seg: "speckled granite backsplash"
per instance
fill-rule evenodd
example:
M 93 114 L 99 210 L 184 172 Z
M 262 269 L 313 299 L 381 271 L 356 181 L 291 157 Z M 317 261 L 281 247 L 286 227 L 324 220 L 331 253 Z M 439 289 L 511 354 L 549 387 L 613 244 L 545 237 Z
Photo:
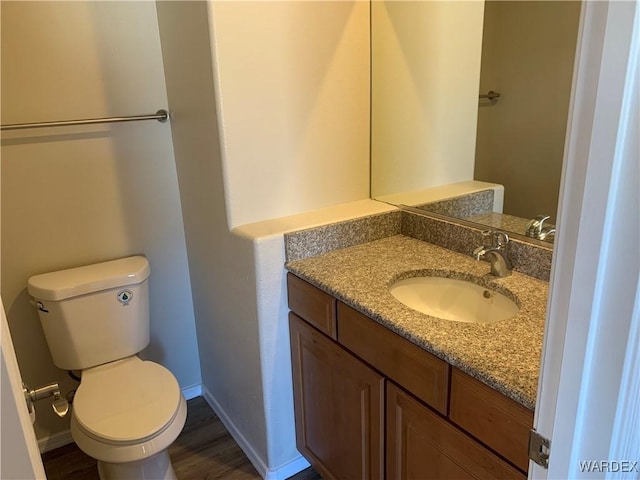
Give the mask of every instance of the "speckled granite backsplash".
M 455 223 L 402 211 L 402 234 L 440 246 L 469 256 L 477 246 L 482 245 L 481 232 L 487 228 L 479 225 L 477 229 Z M 512 238 L 509 244 L 508 250 L 513 269 L 519 272 L 545 281 L 549 281 L 552 255 L 552 244 L 548 247 L 535 245 Z
M 402 216 L 400 211 L 393 211 L 335 223 L 285 234 L 285 246 L 287 262 L 315 256 L 335 250 L 365 243 L 394 235 L 400 233 Z
M 335 250 L 365 243 L 399 234 L 405 235 L 449 249 L 470 256 L 472 251 L 481 244 L 481 232 L 485 227 L 474 228 L 447 221 L 398 210 L 394 212 L 373 215 L 285 234 L 285 248 L 287 262 L 316 256 Z M 509 248 L 509 257 L 515 270 L 529 276 L 548 281 L 550 273 L 553 246 L 539 246 L 512 238 Z
M 415 207 L 457 218 L 465 218 L 478 215 L 487 214 L 492 212 L 494 200 L 494 189 L 489 189 L 482 191 L 472 193 L 434 202 L 418 205 Z

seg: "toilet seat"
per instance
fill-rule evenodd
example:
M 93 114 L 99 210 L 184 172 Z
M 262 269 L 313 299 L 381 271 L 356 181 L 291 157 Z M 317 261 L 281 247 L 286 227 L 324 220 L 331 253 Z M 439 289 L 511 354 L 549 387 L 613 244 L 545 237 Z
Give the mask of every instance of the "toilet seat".
M 177 381 L 170 371 L 158 364 L 134 356 L 88 369 L 82 372 L 82 380 L 73 401 L 73 418 L 77 427 L 87 436 L 103 444 L 120 445 L 124 446 L 148 442 L 166 430 L 174 421 L 181 405 L 184 401 Z

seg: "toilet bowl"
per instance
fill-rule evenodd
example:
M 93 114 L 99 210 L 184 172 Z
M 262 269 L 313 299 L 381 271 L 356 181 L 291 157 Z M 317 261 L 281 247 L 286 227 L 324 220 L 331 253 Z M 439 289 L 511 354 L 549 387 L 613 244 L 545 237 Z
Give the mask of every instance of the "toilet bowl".
M 186 419 L 186 402 L 173 375 L 160 365 L 134 356 L 82 371 L 82 380 L 74 398 L 71 422 L 72 437 L 81 450 L 97 460 L 102 480 L 133 478 L 156 479 L 176 479 L 166 449 L 176 439 L 183 427 Z
M 82 372 L 81 381 L 74 397 L 71 422 L 71 434 L 79 448 L 97 461 L 101 480 L 177 480 L 166 448 L 178 437 L 186 421 L 186 402 L 172 373 L 160 364 L 140 359 L 137 355 L 149 344 L 149 310 L 148 291 L 149 263 L 145 257 L 139 255 L 106 262 L 37 275 L 28 280 L 28 290 L 37 309 L 54 364 L 63 370 L 78 370 Z

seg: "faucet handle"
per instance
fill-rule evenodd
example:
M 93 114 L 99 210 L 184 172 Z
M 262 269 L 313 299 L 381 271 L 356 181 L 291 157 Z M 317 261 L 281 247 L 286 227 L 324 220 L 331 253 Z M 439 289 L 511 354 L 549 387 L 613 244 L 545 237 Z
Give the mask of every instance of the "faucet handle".
M 482 245 L 486 247 L 490 247 L 493 246 L 494 238 L 494 231 L 492 230 L 485 230 L 481 232 L 482 240 Z
M 526 228 L 526 235 L 530 237 L 537 238 L 543 230 L 544 222 L 551 217 L 548 215 L 538 215 L 533 219 L 528 222 Z
M 505 247 L 510 241 L 509 237 L 506 232 L 497 230 L 486 230 L 481 232 L 484 247 L 489 247 L 498 248 Z
M 537 238 L 541 240 L 546 240 L 551 238 L 551 237 L 555 238 L 556 229 L 551 227 L 545 227 L 540 233 Z
M 506 232 L 502 231 L 495 231 L 494 233 L 493 231 L 494 244 L 497 248 L 506 247 L 506 246 L 510 241 L 509 237 Z

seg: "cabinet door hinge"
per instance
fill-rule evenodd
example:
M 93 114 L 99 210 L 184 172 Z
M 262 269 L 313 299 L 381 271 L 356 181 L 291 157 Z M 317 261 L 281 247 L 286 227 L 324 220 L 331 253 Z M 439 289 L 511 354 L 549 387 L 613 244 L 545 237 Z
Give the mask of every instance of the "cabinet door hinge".
M 550 445 L 551 441 L 541 435 L 532 428 L 529 433 L 529 443 L 528 447 L 529 457 L 532 461 L 546 469 L 548 468 L 549 457 L 550 453 Z

